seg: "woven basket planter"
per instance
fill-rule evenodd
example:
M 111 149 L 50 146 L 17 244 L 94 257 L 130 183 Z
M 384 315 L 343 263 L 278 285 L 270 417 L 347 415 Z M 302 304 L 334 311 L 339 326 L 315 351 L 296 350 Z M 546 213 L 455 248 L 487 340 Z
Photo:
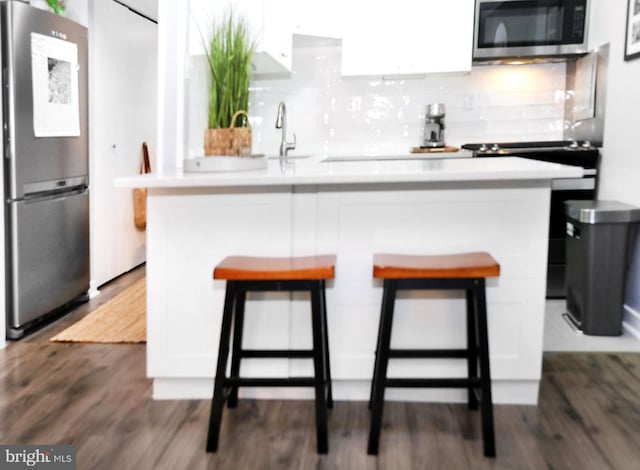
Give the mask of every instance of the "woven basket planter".
M 231 156 L 250 157 L 252 149 L 251 127 L 239 128 L 235 127 L 236 120 L 240 115 L 244 115 L 249 122 L 248 114 L 244 111 L 238 111 L 233 116 L 231 122 L 231 127 L 227 128 L 211 129 L 206 129 L 204 137 L 204 148 L 206 156 Z

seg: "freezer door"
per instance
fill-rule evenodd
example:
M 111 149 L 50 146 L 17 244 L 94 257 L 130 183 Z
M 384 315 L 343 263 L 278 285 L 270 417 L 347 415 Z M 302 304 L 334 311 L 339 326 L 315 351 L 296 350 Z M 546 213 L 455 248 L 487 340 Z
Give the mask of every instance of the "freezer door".
M 67 303 L 88 291 L 90 277 L 89 264 L 89 191 L 83 190 L 61 196 L 25 201 L 12 202 L 8 205 L 11 219 L 10 254 L 11 266 L 9 284 L 9 327 L 18 328 Z
M 51 189 L 56 188 L 57 183 L 68 178 L 87 176 L 88 170 L 87 89 L 88 85 L 87 48 L 87 29 L 76 23 L 53 13 L 35 8 L 26 3 L 11 1 L 0 3 L 4 41 L 2 59 L 3 70 L 4 120 L 6 177 L 8 184 L 6 195 L 8 199 L 19 199 L 29 192 L 29 185 L 51 183 Z M 32 66 L 32 32 L 60 41 L 77 45 L 77 69 L 79 136 L 34 137 L 34 85 L 40 90 L 45 86 L 49 102 L 56 103 L 52 97 L 52 87 L 56 77 L 51 69 L 57 62 L 55 57 L 49 59 L 49 80 L 34 80 Z M 70 66 L 66 73 L 76 74 Z M 39 54 L 56 54 L 49 51 Z

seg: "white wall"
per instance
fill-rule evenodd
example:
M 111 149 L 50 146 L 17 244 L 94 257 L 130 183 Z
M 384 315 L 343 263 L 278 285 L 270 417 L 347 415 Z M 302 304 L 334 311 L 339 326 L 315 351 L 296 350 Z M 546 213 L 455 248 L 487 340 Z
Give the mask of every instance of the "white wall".
M 83 25 L 88 28 L 89 22 L 89 0 L 66 0 L 66 17 Z
M 606 116 L 601 170 L 599 199 L 616 200 L 640 206 L 640 153 L 637 142 L 640 125 L 640 115 L 637 111 L 640 107 L 640 58 L 628 62 L 624 62 L 625 32 L 627 1 L 593 0 L 593 6 L 590 36 L 590 46 L 595 47 L 610 42 L 610 51 Z M 626 319 L 635 312 L 640 314 L 640 233 L 635 242 L 635 253 L 627 282 L 626 303 Z
M 90 5 L 94 0 L 65 0 L 66 9 L 65 10 L 65 16 L 70 19 L 88 27 L 89 23 L 89 13 Z M 119 0 L 119 1 L 153 20 L 157 20 L 157 13 L 158 7 L 157 0 Z M 49 9 L 45 0 L 30 0 L 31 5 L 44 9 Z
M 127 5 L 134 10 L 152 19 L 157 21 L 158 17 L 158 0 L 119 0 L 123 3 Z M 179 0 L 183 2 L 186 0 Z M 85 0 L 79 0 L 82 1 L 87 1 Z
M 132 189 L 113 188 L 113 178 L 138 174 L 140 164 L 142 142 L 148 142 L 151 158 L 156 154 L 156 144 L 157 25 L 111 0 L 95 0 L 91 3 L 90 104 L 90 156 L 91 218 L 91 271 L 92 287 L 98 286 L 144 262 L 146 241 L 145 233 L 133 227 Z
M 272 80 L 253 80 L 251 85 L 250 114 L 253 127 L 254 153 L 277 154 L 282 132 L 274 128 L 279 101 L 286 101 L 288 116 L 288 139 L 296 132 L 298 145 L 293 154 L 368 154 L 407 153 L 410 148 L 421 145 L 425 108 L 428 103 L 444 103 L 447 111 L 445 138 L 447 145 L 458 145 L 469 142 L 561 139 L 563 131 L 565 75 L 565 64 L 544 64 L 525 66 L 475 66 L 471 74 L 438 74 L 419 79 L 342 78 L 340 74 L 341 41 L 294 35 L 293 70 L 291 78 Z M 193 56 L 190 85 L 190 114 L 189 141 L 190 155 L 202 155 L 203 132 L 206 126 L 206 61 L 204 57 Z

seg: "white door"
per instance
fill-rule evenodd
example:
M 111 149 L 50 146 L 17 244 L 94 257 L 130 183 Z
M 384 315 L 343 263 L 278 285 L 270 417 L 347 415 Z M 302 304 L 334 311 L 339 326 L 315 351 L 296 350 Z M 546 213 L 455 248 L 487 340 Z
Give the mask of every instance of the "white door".
M 91 198 L 91 280 L 98 286 L 144 262 L 146 255 L 145 231 L 138 231 L 133 224 L 132 189 L 113 188 L 113 178 L 137 174 L 139 170 L 142 143 L 147 141 L 153 163 L 156 147 L 157 25 L 112 0 L 94 0 L 91 13 L 90 42 L 90 127 L 91 149 L 90 176 Z

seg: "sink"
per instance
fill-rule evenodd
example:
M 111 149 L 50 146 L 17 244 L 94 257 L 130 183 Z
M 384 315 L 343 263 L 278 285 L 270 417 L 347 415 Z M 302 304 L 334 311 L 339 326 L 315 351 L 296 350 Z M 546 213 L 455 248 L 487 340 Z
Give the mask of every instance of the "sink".
M 210 156 L 190 158 L 184 160 L 183 169 L 184 172 L 223 172 L 246 171 L 258 170 L 267 168 L 267 160 L 264 155 L 256 155 L 249 157 L 227 156 Z
M 310 155 L 304 155 L 290 154 L 285 157 L 287 160 L 296 159 L 302 159 L 309 158 L 312 156 Z M 270 155 L 266 157 L 269 159 L 280 159 L 281 157 L 277 155 Z
M 384 161 L 407 160 L 421 160 L 432 159 L 455 158 L 471 157 L 471 152 L 462 151 L 460 152 L 448 152 L 426 153 L 399 154 L 389 155 L 366 155 L 338 156 L 327 156 L 320 161 L 322 162 L 343 162 L 366 161 Z

